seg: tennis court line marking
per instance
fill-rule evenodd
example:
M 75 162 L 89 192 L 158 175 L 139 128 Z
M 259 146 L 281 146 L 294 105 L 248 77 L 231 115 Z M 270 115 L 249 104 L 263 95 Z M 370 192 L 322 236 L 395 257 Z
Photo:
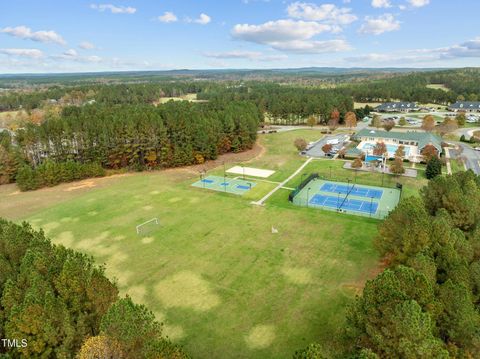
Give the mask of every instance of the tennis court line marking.
M 271 191 L 258 201 L 253 201 L 252 204 L 259 205 L 264 205 L 265 201 L 270 197 L 277 191 L 280 189 L 293 178 L 301 172 L 313 159 L 314 158 L 310 157 L 291 175 L 289 177 L 279 184 Z

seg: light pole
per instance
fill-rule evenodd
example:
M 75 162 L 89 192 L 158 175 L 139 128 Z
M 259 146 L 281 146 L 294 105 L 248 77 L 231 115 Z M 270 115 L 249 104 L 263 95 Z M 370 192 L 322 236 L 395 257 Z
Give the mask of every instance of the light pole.
M 332 179 L 332 166 L 329 166 L 330 172 L 330 179 Z
M 338 192 L 337 203 L 337 212 L 339 209 L 340 203 L 339 205 L 340 192 Z
M 243 175 L 243 180 L 245 180 L 245 169 L 244 165 L 242 165 Z
M 307 203 L 306 204 L 308 209 L 309 203 L 309 192 L 311 188 L 309 186 L 307 189 Z

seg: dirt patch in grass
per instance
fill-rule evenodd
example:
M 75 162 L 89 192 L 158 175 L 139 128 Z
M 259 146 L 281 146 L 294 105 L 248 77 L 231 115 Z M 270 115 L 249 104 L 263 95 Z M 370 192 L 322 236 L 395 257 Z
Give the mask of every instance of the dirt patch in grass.
M 60 244 L 66 247 L 70 247 L 74 244 L 75 240 L 73 233 L 70 231 L 64 231 L 54 238 L 54 243 L 59 244 Z
M 351 290 L 357 295 L 360 295 L 364 288 L 367 281 L 373 279 L 387 268 L 389 264 L 389 259 L 383 259 L 378 262 L 377 266 L 364 273 L 357 282 L 346 283 L 341 286 L 346 289 Z
M 203 279 L 196 273 L 188 271 L 182 271 L 168 278 L 159 282 L 155 287 L 155 292 L 160 301 L 168 308 L 172 307 L 187 308 L 199 311 L 207 311 L 220 304 L 220 299 L 218 295 L 213 292 L 209 283 Z
M 92 188 L 96 186 L 95 182 L 91 180 L 87 180 L 89 181 L 83 181 L 77 184 L 66 188 L 64 191 L 72 191 L 84 188 Z
M 141 240 L 143 244 L 149 244 L 153 242 L 154 240 L 154 238 L 152 237 L 143 237 L 145 238 L 141 238 L 143 239 Z
M 275 331 L 273 325 L 256 325 L 245 338 L 246 343 L 249 348 L 256 349 L 263 349 L 269 347 L 275 339 Z
M 185 334 L 183 328 L 179 325 L 173 325 L 165 324 L 163 329 L 165 334 L 170 340 L 174 341 L 179 340 L 185 337 Z
M 131 286 L 129 287 L 127 292 L 130 297 L 137 303 L 143 303 L 146 294 L 146 290 L 145 286 L 139 285 L 135 286 Z
M 312 282 L 311 274 L 309 270 L 306 268 L 283 268 L 282 271 L 288 281 L 295 284 L 303 285 L 308 284 Z

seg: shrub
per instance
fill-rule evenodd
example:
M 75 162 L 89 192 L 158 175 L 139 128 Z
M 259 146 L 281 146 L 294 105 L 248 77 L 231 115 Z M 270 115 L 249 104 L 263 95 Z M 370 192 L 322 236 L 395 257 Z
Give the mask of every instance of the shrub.
M 428 160 L 426 168 L 426 175 L 427 179 L 432 179 L 439 175 L 441 175 L 442 169 L 442 165 L 440 160 L 436 157 L 432 157 Z

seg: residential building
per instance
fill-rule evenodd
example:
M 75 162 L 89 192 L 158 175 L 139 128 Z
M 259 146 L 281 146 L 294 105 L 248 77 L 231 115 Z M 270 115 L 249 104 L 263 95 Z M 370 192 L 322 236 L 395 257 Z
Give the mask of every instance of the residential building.
M 419 108 L 415 102 L 388 102 L 380 105 L 375 108 L 376 111 L 381 112 L 406 112 L 417 111 L 420 109 Z
M 451 111 L 458 112 L 479 112 L 480 110 L 480 101 L 458 101 L 453 104 L 452 104 L 447 108 Z

